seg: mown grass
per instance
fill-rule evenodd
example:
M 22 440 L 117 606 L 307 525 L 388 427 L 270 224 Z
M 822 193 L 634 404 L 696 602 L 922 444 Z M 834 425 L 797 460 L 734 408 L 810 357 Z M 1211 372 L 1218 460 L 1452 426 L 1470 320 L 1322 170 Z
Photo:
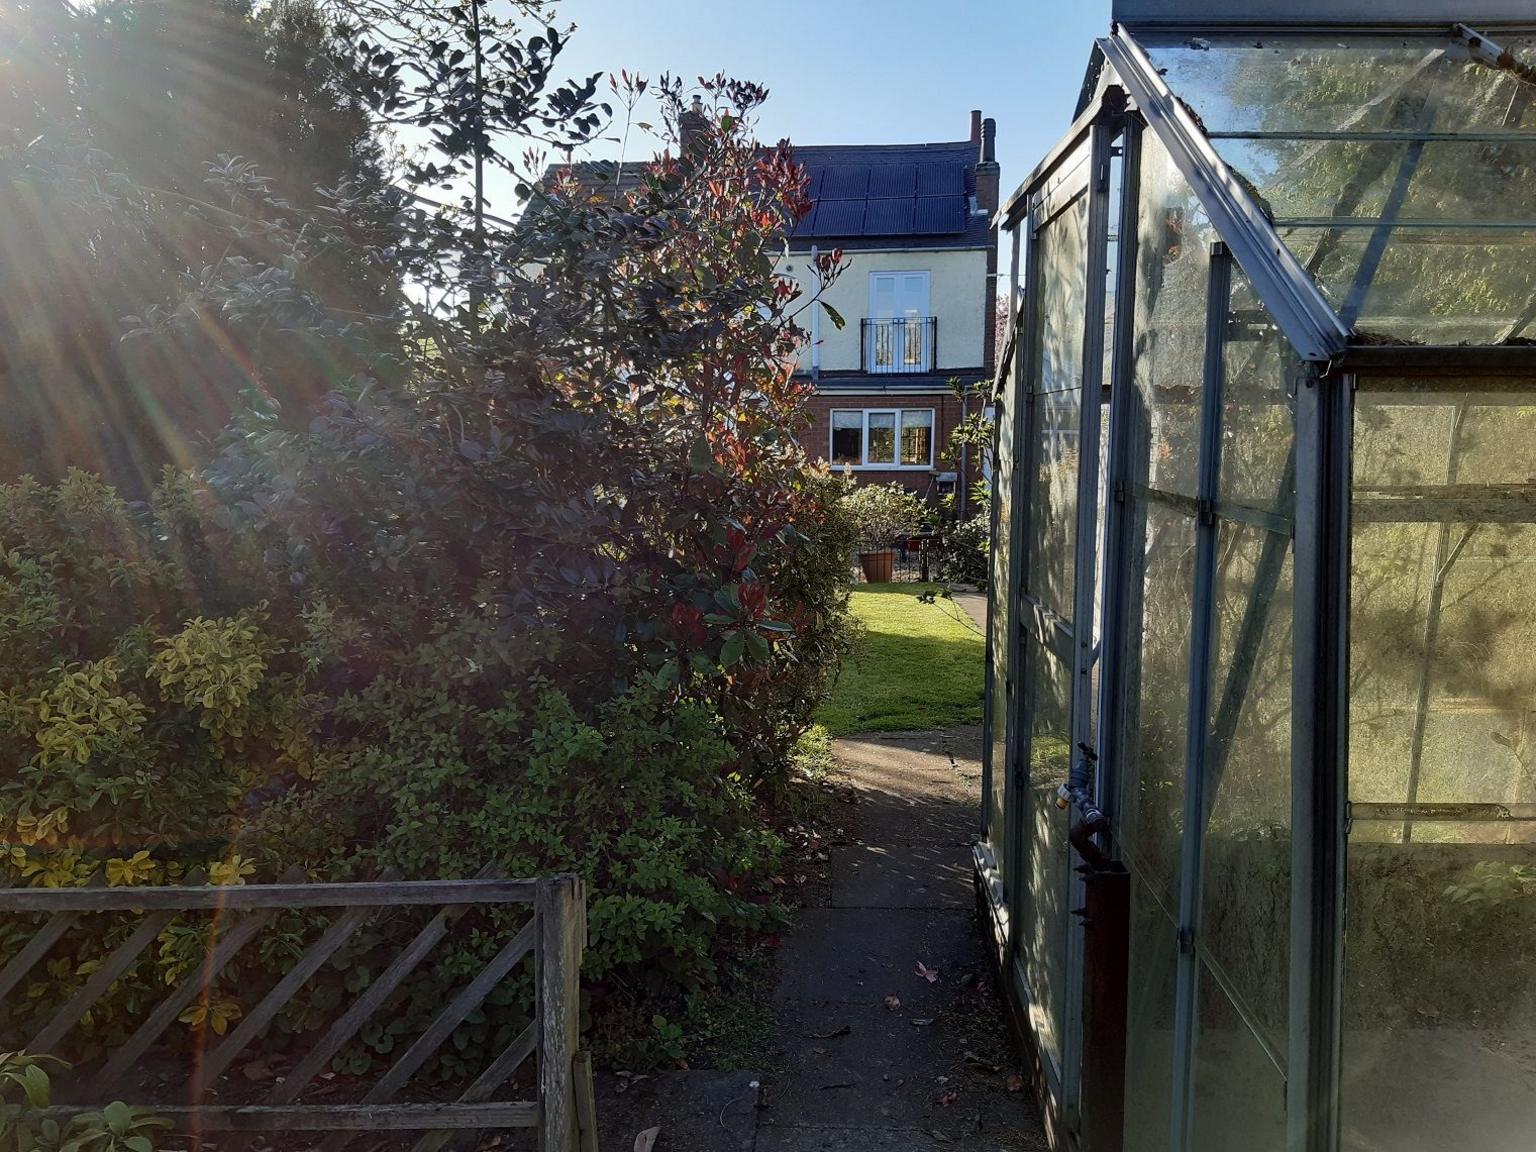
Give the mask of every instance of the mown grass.
M 851 610 L 864 626 L 864 633 L 843 668 L 830 698 L 814 718 L 834 736 L 861 732 L 916 730 L 980 723 L 982 714 L 984 639 L 960 607 L 941 595 L 933 604 L 920 602 L 919 594 L 936 592 L 935 584 L 879 584 L 860 587 L 852 593 Z

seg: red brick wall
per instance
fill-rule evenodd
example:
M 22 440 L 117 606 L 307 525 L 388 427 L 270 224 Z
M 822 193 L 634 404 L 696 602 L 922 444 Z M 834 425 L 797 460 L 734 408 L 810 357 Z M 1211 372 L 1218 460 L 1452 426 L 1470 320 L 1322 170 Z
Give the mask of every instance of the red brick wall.
M 851 472 L 856 483 L 898 483 L 920 495 L 929 490 L 935 472 L 960 472 L 960 461 L 950 457 L 949 436 L 962 418 L 961 400 L 952 391 L 904 395 L 836 393 L 816 395 L 808 404 L 811 422 L 801 439 L 807 453 L 817 460 L 827 460 L 830 448 L 831 411 L 835 409 L 898 408 L 932 408 L 935 412 L 935 464 L 933 470 L 903 469 L 858 469 Z M 969 475 L 959 477 L 960 483 L 966 486 L 978 474 L 978 464 L 973 451 L 970 461 Z M 970 411 L 974 414 L 982 403 L 979 393 L 969 397 Z

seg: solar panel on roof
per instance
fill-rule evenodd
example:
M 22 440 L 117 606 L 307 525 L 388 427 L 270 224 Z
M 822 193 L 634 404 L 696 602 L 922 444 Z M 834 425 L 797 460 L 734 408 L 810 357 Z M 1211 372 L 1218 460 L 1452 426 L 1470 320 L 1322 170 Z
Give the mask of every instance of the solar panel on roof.
M 963 198 L 956 196 L 930 197 L 919 197 L 916 201 L 916 208 L 913 232 L 917 234 L 945 234 L 958 233 L 964 231 L 966 202 Z
M 913 231 L 914 213 L 914 200 L 909 197 L 904 199 L 872 199 L 867 201 L 863 232 L 867 236 L 896 236 L 909 234 Z
M 820 195 L 832 199 L 861 199 L 867 195 L 869 180 L 869 167 L 865 165 L 840 165 L 826 167 L 823 171 L 822 183 Z
M 916 166 L 911 164 L 871 166 L 867 196 L 871 199 L 893 197 L 911 197 L 915 192 Z
M 813 200 L 821 194 L 823 170 L 821 166 L 807 166 L 807 174 L 806 195 Z
M 814 223 L 817 212 L 817 208 L 814 204 L 811 209 L 796 225 L 793 232 L 794 236 L 815 236 Z
M 917 192 L 918 196 L 963 195 L 965 191 L 964 174 L 964 166 L 957 163 L 951 164 L 925 164 L 917 170 Z
M 813 234 L 819 236 L 859 236 L 864 233 L 865 201 L 861 199 L 853 200 L 833 200 L 823 199 L 818 203 Z

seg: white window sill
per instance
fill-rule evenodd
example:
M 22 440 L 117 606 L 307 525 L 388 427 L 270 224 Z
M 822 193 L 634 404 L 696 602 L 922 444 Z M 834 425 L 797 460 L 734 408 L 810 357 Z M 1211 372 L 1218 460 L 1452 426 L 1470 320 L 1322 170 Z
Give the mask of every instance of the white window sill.
M 933 464 L 909 465 L 885 464 L 873 464 L 859 465 L 830 463 L 829 467 L 835 471 L 850 470 L 857 472 L 864 471 L 900 471 L 921 472 L 933 470 Z

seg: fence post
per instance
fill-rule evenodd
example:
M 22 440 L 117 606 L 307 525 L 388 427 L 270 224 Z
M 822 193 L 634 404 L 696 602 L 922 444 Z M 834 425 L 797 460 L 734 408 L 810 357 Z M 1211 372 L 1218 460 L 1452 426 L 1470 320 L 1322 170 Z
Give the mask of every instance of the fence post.
M 540 1152 L 575 1152 L 577 1145 L 577 1106 L 573 1078 L 573 1062 L 578 1044 L 580 1015 L 579 990 L 580 963 L 585 934 L 585 903 L 581 878 L 571 875 L 541 878 L 537 895 L 539 1008 L 541 1037 L 539 1066 Z

